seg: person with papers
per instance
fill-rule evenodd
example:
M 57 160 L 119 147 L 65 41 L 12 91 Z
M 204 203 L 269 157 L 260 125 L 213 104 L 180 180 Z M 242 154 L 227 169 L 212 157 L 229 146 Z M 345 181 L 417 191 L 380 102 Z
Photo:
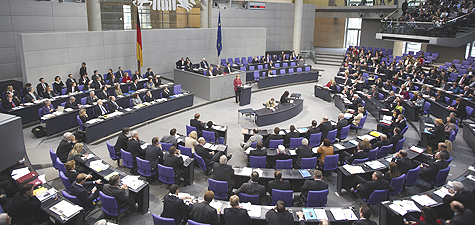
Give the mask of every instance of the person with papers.
M 313 175 L 315 179 L 311 180 L 305 180 L 304 184 L 301 188 L 300 200 L 302 204 L 302 205 L 306 205 L 309 191 L 319 191 L 328 189 L 328 184 L 327 184 L 322 181 L 322 176 L 323 178 L 322 172 L 319 170 L 315 170 Z
M 121 184 L 123 185 L 119 186 L 120 180 L 120 176 L 118 175 L 114 175 L 109 178 L 109 184 L 105 184 L 103 187 L 103 193 L 108 196 L 114 197 L 116 201 L 118 206 L 121 208 L 125 206 L 126 205 L 130 206 L 129 211 L 137 211 L 135 196 L 135 192 L 129 192 L 128 186 L 125 184 Z
M 274 165 L 276 165 L 276 160 L 287 160 L 291 158 L 290 155 L 288 155 L 285 151 L 285 147 L 282 145 L 278 145 L 277 152 L 277 153 L 274 157 Z
M 437 213 L 436 212 L 433 208 L 427 206 L 423 206 L 421 210 L 421 215 L 419 220 L 418 220 L 409 214 L 406 214 L 406 218 L 407 222 L 405 222 L 406 224 L 417 225 L 442 225 L 443 223 L 438 217 Z
M 176 177 L 181 179 L 184 181 L 184 185 L 186 186 L 190 184 L 189 181 L 190 173 L 188 169 L 184 167 L 183 157 L 180 157 L 180 150 L 176 149 L 173 145 L 169 149 L 169 154 L 164 156 L 164 166 L 173 167 L 174 171 Z
M 269 147 L 269 144 L 270 140 L 282 140 L 283 138 L 280 134 L 279 136 L 280 130 L 279 126 L 274 128 L 274 133 L 269 135 L 264 144 L 265 147 Z
M 371 220 L 370 219 L 372 213 L 371 210 L 367 205 L 363 204 L 363 206 L 362 204 L 359 211 L 360 215 L 360 219 L 359 221 L 355 221 L 351 224 L 354 225 L 377 225 L 377 223 Z
M 224 211 L 224 217 L 226 224 L 227 225 L 237 225 L 248 224 L 252 224 L 251 218 L 250 217 L 246 209 L 240 207 L 239 202 L 239 197 L 236 195 L 234 195 L 230 197 L 229 201 L 231 208 L 225 208 Z
M 342 113 L 341 112 L 338 116 L 338 121 L 336 125 L 332 127 L 334 128 L 332 129 L 337 129 L 337 136 L 335 137 L 340 138 L 342 128 L 348 125 L 349 124 L 348 120 L 344 118 L 344 114 Z
M 190 215 L 192 220 L 196 222 L 201 223 L 213 225 L 219 225 L 219 222 L 217 210 L 210 205 L 215 196 L 213 191 L 207 191 L 204 195 L 204 201 L 202 202 L 193 204 L 192 210 Z
M 249 155 L 250 156 L 266 156 L 267 154 L 267 149 L 263 148 L 264 144 L 263 145 L 262 141 L 258 141 L 256 145 L 256 149 L 254 150 L 250 150 Z M 248 160 L 249 162 L 249 159 Z
M 396 147 L 398 142 L 403 139 L 403 134 L 402 136 L 401 129 L 399 127 L 395 127 L 393 130 L 393 136 L 389 139 L 389 143 L 394 145 L 390 151 L 391 154 L 395 153 Z
M 443 201 L 444 205 L 449 206 L 450 203 L 454 201 L 458 201 L 462 203 L 466 209 L 470 209 L 473 213 L 475 209 L 475 198 L 473 192 L 465 190 L 464 186 L 461 182 L 457 181 L 452 181 L 451 184 L 452 188 L 448 189 L 449 193 L 443 199 Z
M 183 221 L 187 221 L 188 217 L 183 215 L 189 215 L 189 212 L 190 214 L 192 208 L 192 204 L 188 204 L 184 202 L 184 198 L 185 199 L 191 198 L 189 196 L 183 197 L 178 197 L 179 192 L 179 188 L 177 184 L 172 184 L 169 189 L 170 189 L 170 192 L 163 197 L 163 211 L 161 215 L 162 217 L 175 219 L 174 220 L 176 225 L 181 225 Z
M 379 171 L 375 171 L 372 175 L 372 180 L 370 181 L 366 181 L 365 179 L 358 175 L 354 176 L 355 182 L 354 180 L 354 184 L 358 184 L 353 188 L 357 191 L 357 193 L 353 192 L 351 192 L 354 198 L 358 199 L 358 195 L 363 198 L 367 199 L 372 194 L 374 190 L 384 190 L 388 189 L 390 193 L 391 192 L 395 190 L 394 189 L 387 181 L 383 179 L 383 174 Z
M 447 168 L 448 164 L 448 163 L 443 157 L 441 152 L 436 152 L 435 157 L 436 161 L 429 164 L 424 163 L 419 166 L 421 167 L 420 176 L 421 178 L 426 181 L 431 182 L 435 181 L 437 175 L 440 170 Z
M 102 190 L 102 184 L 101 180 L 97 180 L 93 182 L 91 181 L 86 182 L 87 176 L 86 174 L 82 173 L 81 173 L 76 177 L 76 181 L 74 181 L 71 185 L 71 194 L 77 197 L 78 199 L 82 204 L 86 211 L 88 210 L 92 210 L 94 207 L 93 200 L 97 198 L 99 195 L 99 191 L 97 190 Z
M 286 209 L 285 201 L 279 200 L 274 208 L 271 209 L 266 213 L 265 217 L 267 224 L 272 225 L 293 225 L 294 221 L 294 219 L 292 213 L 287 210 Z
M 407 157 L 407 151 L 405 150 L 400 150 L 400 151 L 394 154 L 394 159 L 393 157 L 392 162 L 395 162 L 397 165 L 398 169 L 401 174 L 407 174 L 407 173 L 410 169 L 414 169 L 417 165 L 417 163 Z
M 305 138 L 310 139 L 310 135 L 313 134 L 320 133 L 320 128 L 317 127 L 317 122 L 316 120 L 312 120 L 310 129 L 308 129 L 308 130 L 305 134 Z
M 342 151 L 340 152 L 340 156 L 343 157 L 344 161 L 345 161 L 350 165 L 352 164 L 355 159 L 363 159 L 368 157 L 368 153 L 364 151 L 363 150 L 363 142 L 359 142 L 359 143 L 357 146 L 356 152 L 350 155 L 351 154 L 346 151 Z
M 40 224 L 49 218 L 41 211 L 41 202 L 33 195 L 33 191 L 34 185 L 32 184 L 23 184 L 21 187 L 19 192 L 15 194 L 13 198 L 11 199 L 11 203 L 8 211 L 8 215 L 12 217 L 11 224 L 32 224 L 36 223 Z
M 390 144 L 388 140 L 386 135 L 384 134 L 383 134 L 379 136 L 380 140 L 381 141 L 376 142 L 373 146 L 374 148 L 378 147 L 381 148 L 383 146 L 391 145 Z

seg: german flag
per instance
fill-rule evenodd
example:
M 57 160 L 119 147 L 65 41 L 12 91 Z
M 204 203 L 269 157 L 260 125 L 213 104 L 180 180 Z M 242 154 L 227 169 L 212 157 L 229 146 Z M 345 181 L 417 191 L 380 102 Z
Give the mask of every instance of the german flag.
M 142 43 L 141 32 L 140 19 L 138 9 L 137 7 L 137 15 L 136 24 L 137 36 L 136 45 L 137 59 L 140 66 L 141 68 L 143 65 L 143 60 Z

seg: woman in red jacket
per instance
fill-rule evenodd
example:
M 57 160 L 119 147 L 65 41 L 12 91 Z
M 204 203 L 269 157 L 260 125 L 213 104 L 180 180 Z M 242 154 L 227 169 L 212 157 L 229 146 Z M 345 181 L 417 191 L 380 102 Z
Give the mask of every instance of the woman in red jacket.
M 128 73 L 126 72 L 123 78 L 122 82 L 124 83 L 131 82 L 131 79 Z
M 238 103 L 240 99 L 241 89 L 238 87 L 242 86 L 242 81 L 241 83 L 240 75 L 236 75 L 236 78 L 235 78 L 233 83 L 234 87 L 235 95 L 235 99 L 236 103 Z

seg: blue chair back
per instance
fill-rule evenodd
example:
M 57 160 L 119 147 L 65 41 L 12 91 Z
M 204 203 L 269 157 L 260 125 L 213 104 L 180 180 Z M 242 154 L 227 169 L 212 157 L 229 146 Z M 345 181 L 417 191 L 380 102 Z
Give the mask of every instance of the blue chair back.
M 405 137 L 402 138 L 402 139 L 398 141 L 395 148 L 395 152 L 397 152 L 402 149 L 405 141 Z
M 137 167 L 138 168 L 137 172 L 141 175 L 145 177 L 150 177 L 155 174 L 156 174 L 156 172 L 152 172 L 152 169 L 149 161 L 141 159 L 142 158 L 136 157 Z
M 313 147 L 321 145 L 320 144 L 322 134 L 320 131 L 319 133 L 311 134 L 309 138 L 309 146 Z
M 56 158 L 56 161 L 57 169 L 65 174 L 66 174 L 66 170 L 64 165 L 60 160 L 59 158 Z
M 266 156 L 250 156 L 250 167 L 255 168 L 265 168 L 266 166 Z
M 278 169 L 292 169 L 292 159 L 287 159 L 289 160 L 276 160 L 276 163 L 275 168 Z
M 472 115 L 474 110 L 472 107 L 468 106 L 466 106 L 466 110 L 467 116 L 463 118 L 465 119 L 469 119 Z
M 367 200 L 365 200 L 367 204 L 372 205 L 380 203 L 383 200 L 387 197 L 388 191 L 387 189 L 383 190 L 374 190 L 373 192 Z
M 342 140 L 346 139 L 348 137 L 350 128 L 350 125 L 348 125 L 344 127 L 341 129 L 340 138 L 338 139 Z
M 293 148 L 299 148 L 297 147 L 302 146 L 302 143 L 303 137 L 301 138 L 290 138 L 290 146 L 291 150 Z
M 282 139 L 280 140 L 269 140 L 269 148 L 273 149 L 277 149 L 278 145 L 283 145 L 284 140 Z
M 164 151 L 168 151 L 171 146 L 173 146 L 173 144 L 169 143 L 161 143 L 162 147 L 163 152 Z
M 440 170 L 439 171 L 436 177 L 436 179 L 433 185 L 438 187 L 444 185 L 446 181 L 446 179 L 448 175 L 450 170 L 450 166 L 447 166 L 447 168 Z
M 258 205 L 259 203 L 259 195 L 250 195 L 243 193 L 239 193 L 238 195 L 240 202 L 250 202 L 252 204 Z
M 362 163 L 370 160 L 368 159 L 370 158 L 365 158 L 361 159 L 354 159 L 352 163 L 352 165 Z
M 197 133 L 197 129 L 194 127 L 186 125 L 186 132 L 187 134 L 186 135 L 188 136 L 190 132 L 191 134 L 191 131 L 196 131 Z
M 419 167 L 413 168 L 415 169 L 408 170 L 405 181 L 405 185 L 406 187 L 410 187 L 416 184 L 420 171 L 421 167 L 417 166 Z
M 87 97 L 84 97 L 80 99 L 81 105 L 86 105 L 87 101 Z
M 408 125 L 406 125 L 406 127 L 400 132 L 404 135 L 408 129 Z
M 381 158 L 386 157 L 392 148 L 393 146 L 393 144 L 389 144 L 391 145 L 383 146 L 381 147 L 378 153 L 377 158 Z
M 129 168 L 133 168 L 134 164 L 133 165 L 134 160 L 133 162 L 133 157 L 131 153 L 126 151 L 122 149 L 121 150 L 121 154 L 123 161 L 122 161 L 125 167 Z
M 105 214 L 116 217 L 126 209 L 119 209 L 118 205 L 114 197 L 109 196 L 100 191 L 99 194 L 101 201 L 102 205 L 102 209 Z
M 195 154 L 195 157 L 194 157 L 196 161 L 197 161 L 199 166 L 203 171 L 207 171 L 208 170 L 205 162 L 203 158 L 197 154 Z
M 324 190 L 318 191 L 309 191 L 308 193 L 306 206 L 309 207 L 322 207 L 326 206 L 327 201 L 327 197 L 329 192 L 328 188 Z
M 390 183 L 390 185 L 396 190 L 392 192 L 389 192 L 389 195 L 394 195 L 398 194 L 403 190 L 405 178 L 406 176 L 407 175 L 403 174 L 402 175 L 396 178 L 393 178 Z
M 73 203 L 79 206 L 82 206 L 82 204 L 76 196 L 71 195 L 67 192 L 65 191 L 61 191 L 62 195 L 67 199 Z
M 58 169 L 56 163 L 56 159 L 58 158 L 57 155 L 53 150 L 54 149 L 50 149 L 50 157 L 52 161 L 52 166 L 56 169 Z
M 196 222 L 194 221 L 189 219 L 188 221 L 188 225 L 209 225 L 211 224 L 207 224 Z
M 171 167 L 164 166 L 160 164 L 158 164 L 158 168 L 159 180 L 166 184 L 174 184 L 175 182 L 174 177 L 175 179 L 175 176 L 173 168 Z
M 192 151 L 190 147 L 186 147 L 181 145 L 178 145 L 178 147 L 181 152 L 181 154 L 188 155 L 186 156 L 193 157 L 193 155 Z
M 325 157 L 323 170 L 326 171 L 331 171 L 336 170 L 338 166 L 339 154 L 334 154 L 336 155 L 326 156 Z
M 293 191 L 291 190 L 282 190 L 272 189 L 272 205 L 276 205 L 277 201 L 281 200 L 284 201 L 287 207 L 291 207 L 292 206 L 293 196 Z
M 381 101 L 382 100 L 384 99 L 384 95 L 381 93 L 379 93 L 379 97 Z
M 181 85 L 175 85 L 173 88 L 173 93 L 174 95 L 181 94 Z
M 329 131 L 327 135 L 327 139 L 329 139 L 331 143 L 335 142 L 337 133 L 337 129 L 335 129 L 330 131 Z
M 69 193 L 71 193 L 71 182 L 65 175 L 62 171 L 59 171 L 59 175 L 62 182 L 64 186 L 66 191 Z
M 62 95 L 66 95 L 67 89 L 68 88 L 63 88 L 65 89 L 61 89 L 61 93 Z
M 43 108 L 39 108 L 38 111 L 39 118 L 41 118 L 43 116 L 42 109 Z
M 431 104 L 430 103 L 426 101 L 424 104 L 424 114 L 428 114 L 430 110 L 431 106 Z
M 221 181 L 215 180 L 210 178 L 208 184 L 208 189 L 214 192 L 216 200 L 217 199 L 226 200 L 228 197 L 228 183 L 225 181 Z
M 155 214 L 152 214 L 153 218 L 153 221 L 154 225 L 175 225 L 175 220 L 172 218 L 167 218 L 161 217 Z
M 450 157 L 450 158 L 446 160 L 449 165 L 452 161 L 453 159 L 453 157 Z
M 301 161 L 301 169 L 314 169 L 316 168 L 317 158 L 318 157 L 313 157 L 309 158 L 302 158 Z
M 379 152 L 379 147 L 377 147 L 374 149 L 369 151 L 368 154 L 368 159 L 371 160 L 375 160 L 377 158 L 378 150 Z
M 79 125 L 81 130 L 85 130 L 84 129 L 83 125 L 82 120 L 81 120 L 79 115 L 76 116 L 78 117 L 76 117 L 78 125 Z
M 202 132 L 202 136 L 205 140 L 206 142 L 210 142 L 214 143 L 216 142 L 215 137 L 215 133 L 211 131 L 209 131 L 203 130 Z
M 359 124 L 358 125 L 358 129 L 362 129 L 365 123 L 367 116 L 367 111 L 366 113 L 360 120 Z
M 112 160 L 116 160 L 120 158 L 116 156 L 118 155 L 116 155 L 114 146 L 113 146 L 107 141 L 106 140 L 107 150 L 108 148 L 109 155 Z

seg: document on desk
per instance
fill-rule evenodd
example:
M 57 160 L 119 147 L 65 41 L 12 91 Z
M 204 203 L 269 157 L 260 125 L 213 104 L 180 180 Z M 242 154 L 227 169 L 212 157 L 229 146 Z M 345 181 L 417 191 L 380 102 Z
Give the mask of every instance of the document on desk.
M 330 211 L 335 219 L 335 220 L 339 221 L 337 220 L 346 220 L 346 217 L 342 209 L 340 208 L 331 208 Z
M 221 126 L 213 125 L 212 128 L 219 131 L 226 131 L 226 126 Z
M 139 179 L 140 176 L 135 176 L 129 175 L 120 180 L 122 184 L 126 184 L 130 189 L 134 190 L 138 190 L 144 183 L 144 181 Z
M 102 160 L 95 160 L 90 163 L 89 167 L 97 172 L 99 172 L 103 170 L 105 170 L 110 166 L 107 164 L 102 163 Z
M 343 209 L 343 213 L 344 213 L 348 221 L 349 220 L 358 220 L 358 219 L 354 213 L 353 210 L 348 208 L 349 209 Z
M 418 203 L 419 204 L 423 206 L 430 206 L 438 203 L 427 195 L 417 195 L 415 196 L 411 196 L 411 199 Z
M 438 195 L 439 197 L 444 198 L 445 196 L 449 194 L 449 192 L 447 188 L 445 187 L 443 187 L 439 189 L 434 192 L 434 194 Z
M 370 135 L 361 135 L 363 136 L 358 136 L 358 139 L 363 140 L 366 138 L 367 139 L 370 141 L 374 139 L 376 137 L 374 137 Z
M 297 155 L 296 150 L 289 150 L 291 156 L 292 155 Z
M 286 135 L 286 132 L 284 130 L 280 130 L 279 135 Z
M 213 200 L 209 205 L 217 210 L 218 215 L 219 214 L 221 213 L 221 209 L 223 205 L 223 203 L 219 202 Z
M 306 222 L 307 221 L 312 220 L 316 220 L 318 219 L 316 214 L 314 210 L 312 209 L 314 208 L 303 208 L 302 210 L 304 214 Z
M 308 130 L 308 128 L 299 128 L 296 130 L 300 133 L 306 133 Z
M 343 168 L 349 172 L 349 173 L 354 174 L 364 173 L 364 169 L 360 166 L 346 165 L 344 165 Z
M 415 205 L 414 201 L 410 200 L 395 200 L 389 207 L 395 211 L 399 214 L 404 216 L 406 214 L 409 212 L 420 212 L 420 209 Z
M 473 182 L 475 182 L 475 176 L 471 174 L 467 176 L 465 177 Z
M 419 154 L 423 152 L 424 150 L 424 149 L 414 146 L 413 146 L 409 149 L 412 151 L 419 153 Z
M 349 142 L 355 145 L 358 145 L 360 143 L 358 141 L 354 140 L 350 140 Z
M 386 166 L 380 162 L 375 160 L 376 161 L 371 161 L 364 163 L 368 166 L 375 170 L 377 170 Z
M 345 113 L 344 116 L 345 119 L 348 119 L 352 117 L 354 115 L 350 113 Z M 345 103 L 346 103 L 346 102 L 345 101 Z
M 263 173 L 263 170 L 261 169 L 254 169 L 253 172 L 257 172 L 259 175 L 259 177 L 262 177 Z
M 242 168 L 240 173 L 241 175 L 250 176 L 252 172 L 252 168 L 247 167 L 243 167 L 245 168 Z
M 314 209 L 314 211 L 318 220 L 322 220 L 324 219 L 328 220 L 328 219 L 325 209 Z
M 371 136 L 378 137 L 383 134 L 377 131 L 372 131 L 369 133 Z
M 110 178 L 115 175 L 119 175 L 120 174 L 116 171 L 112 172 L 104 177 L 105 180 L 109 181 Z
M 180 154 L 179 157 L 180 157 L 184 160 L 182 161 L 185 161 L 190 158 L 190 157 L 186 155 Z
M 50 189 L 38 194 L 35 194 L 36 198 L 37 197 L 39 201 L 43 203 L 44 202 L 50 199 L 54 196 L 56 196 L 56 195 L 58 191 L 54 188 L 52 188 Z M 42 188 L 44 188 L 43 186 Z
M 261 206 L 257 205 L 253 205 L 249 202 L 247 203 L 241 203 L 240 205 L 245 209 L 248 211 L 248 215 L 251 217 L 258 218 L 260 218 L 261 214 Z
M 60 216 L 62 220 L 66 220 L 74 216 L 80 212 L 81 209 L 82 211 L 82 207 L 72 204 L 65 200 L 61 200 L 60 202 L 49 208 L 50 210 Z
M 318 152 L 318 147 L 314 147 L 313 149 L 312 147 L 312 152 L 315 154 L 319 153 Z M 334 146 L 335 146 L 335 145 L 334 144 Z
M 11 175 L 14 180 L 17 180 L 22 177 L 29 173 L 30 173 L 30 171 L 28 167 L 25 167 L 23 168 L 12 170 Z
M 340 144 L 334 144 L 333 146 L 341 150 L 342 149 L 346 148 Z
M 212 145 L 209 149 L 214 151 L 217 150 L 218 146 L 219 145 Z

